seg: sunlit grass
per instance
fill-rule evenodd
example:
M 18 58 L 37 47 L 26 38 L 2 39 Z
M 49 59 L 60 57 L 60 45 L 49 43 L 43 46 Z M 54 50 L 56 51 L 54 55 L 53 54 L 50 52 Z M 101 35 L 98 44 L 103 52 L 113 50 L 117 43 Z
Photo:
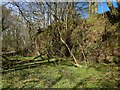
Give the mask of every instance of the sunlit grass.
M 63 59 L 57 67 L 53 61 L 53 63 L 48 63 L 44 64 L 44 63 L 38 66 L 33 68 L 29 67 L 28 68 L 14 71 L 8 71 L 8 72 L 3 74 L 2 78 L 3 88 L 17 88 L 15 87 L 24 88 L 80 88 L 97 88 L 102 87 L 100 88 L 107 87 L 116 87 L 116 83 L 114 79 L 114 78 L 118 78 L 117 77 L 115 73 L 117 72 L 113 67 L 114 75 L 112 72 L 112 68 L 108 65 L 101 64 L 97 65 L 92 64 L 90 67 L 89 62 L 86 67 L 85 63 L 84 61 L 81 65 L 83 66 L 80 68 L 76 67 L 69 62 L 64 60 Z M 52 60 L 54 61 L 54 59 L 50 59 Z M 31 58 L 33 58 L 32 56 Z M 46 61 L 47 63 L 47 60 Z M 21 66 L 22 68 L 22 65 Z

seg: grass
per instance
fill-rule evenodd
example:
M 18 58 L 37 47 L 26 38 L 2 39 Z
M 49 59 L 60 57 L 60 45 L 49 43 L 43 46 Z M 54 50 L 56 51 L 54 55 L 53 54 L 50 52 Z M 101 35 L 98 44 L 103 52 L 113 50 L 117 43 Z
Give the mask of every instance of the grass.
M 97 88 L 116 87 L 117 85 L 115 78 L 117 78 L 117 72 L 115 68 L 113 67 L 112 69 L 110 65 L 98 64 L 100 65 L 88 65 L 86 68 L 83 62 L 81 68 L 76 67 L 69 62 L 65 60 L 62 60 L 60 64 L 57 66 L 53 63 L 55 62 L 49 63 L 45 63 L 38 65 L 35 67 L 30 67 L 23 69 L 11 71 L 7 71 L 6 73 L 3 73 L 2 78 L 2 87 L 5 88 L 74 88 L 72 89 L 79 88 Z M 24 60 L 29 59 L 27 57 L 23 57 L 27 59 Z M 34 58 L 33 57 L 29 57 L 30 58 Z M 21 66 L 22 68 L 22 63 Z M 54 60 L 53 58 L 52 60 Z

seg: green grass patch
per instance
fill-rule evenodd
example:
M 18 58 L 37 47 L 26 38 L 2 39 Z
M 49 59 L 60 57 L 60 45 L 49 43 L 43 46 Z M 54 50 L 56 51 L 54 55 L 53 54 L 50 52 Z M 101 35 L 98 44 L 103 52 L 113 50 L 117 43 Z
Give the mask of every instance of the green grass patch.
M 112 69 L 110 65 L 100 64 L 93 64 L 87 63 L 87 67 L 85 63 L 86 62 L 81 63 L 82 67 L 78 68 L 73 65 L 68 61 L 67 60 L 63 60 L 59 62 L 61 63 L 56 66 L 54 62 L 53 63 L 44 63 L 39 65 L 35 67 L 30 67 L 23 69 L 11 71 L 7 71 L 6 73 L 3 73 L 2 78 L 3 88 L 17 88 L 15 87 L 24 88 L 74 88 L 72 89 L 79 88 L 97 88 L 116 87 L 117 85 L 116 81 L 115 83 L 115 78 L 117 78 L 117 72 L 115 68 L 113 67 Z M 51 59 L 51 61 L 54 61 L 56 59 Z M 31 63 L 26 63 L 29 64 Z M 31 58 L 33 58 L 32 56 Z M 47 60 L 45 61 L 47 62 Z M 21 66 L 22 68 L 22 65 Z

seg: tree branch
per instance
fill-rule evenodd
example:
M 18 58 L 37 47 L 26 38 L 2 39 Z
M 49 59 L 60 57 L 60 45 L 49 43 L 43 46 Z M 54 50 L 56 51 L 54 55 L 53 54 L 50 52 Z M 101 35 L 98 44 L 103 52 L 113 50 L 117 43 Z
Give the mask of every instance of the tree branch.
M 62 38 L 61 36 L 60 39 L 61 40 L 64 45 L 65 43 L 65 45 L 67 48 L 70 54 L 73 58 L 75 63 L 74 65 L 78 67 L 82 67 L 77 63 L 77 61 L 74 55 L 70 50 L 70 49 L 63 39 Z

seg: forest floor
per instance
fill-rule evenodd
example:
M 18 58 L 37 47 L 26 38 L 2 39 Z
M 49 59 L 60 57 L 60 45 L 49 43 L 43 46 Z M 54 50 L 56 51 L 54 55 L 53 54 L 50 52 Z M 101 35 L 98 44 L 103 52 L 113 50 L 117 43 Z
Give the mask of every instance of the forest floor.
M 14 64 L 12 68 L 2 70 L 2 88 L 7 88 L 5 89 L 12 88 L 74 88 L 72 89 L 79 88 L 117 88 L 117 83 L 116 79 L 118 78 L 117 73 L 118 75 L 117 69 L 118 67 L 113 64 L 105 64 L 101 63 L 97 64 L 90 63 L 90 62 L 86 64 L 85 62 L 81 62 L 81 66 L 83 66 L 79 68 L 74 66 L 70 61 L 62 59 L 59 63 L 59 64 L 53 60 L 56 60 L 52 58 L 48 64 L 48 60 L 41 61 L 40 58 L 37 59 L 33 62 L 28 60 L 34 59 L 33 58 L 35 57 L 22 57 L 18 56 L 17 59 L 27 61 L 29 61 L 24 63 L 19 63 L 15 65 Z M 10 59 L 15 60 L 16 60 L 16 58 L 17 57 L 10 57 Z

